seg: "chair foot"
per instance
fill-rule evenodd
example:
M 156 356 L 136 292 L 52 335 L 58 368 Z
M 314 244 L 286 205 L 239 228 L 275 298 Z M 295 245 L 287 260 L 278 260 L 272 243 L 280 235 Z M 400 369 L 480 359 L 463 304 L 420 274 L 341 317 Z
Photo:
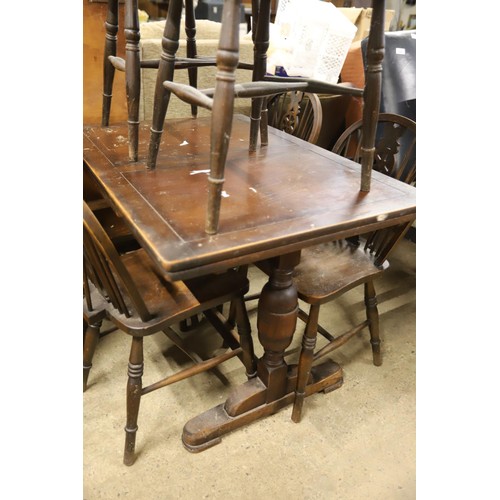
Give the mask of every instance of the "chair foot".
M 365 283 L 365 303 L 370 335 L 370 341 L 372 348 L 373 364 L 376 366 L 382 366 L 381 347 L 381 342 L 379 332 L 379 316 L 377 306 L 377 298 L 374 286 L 372 281 Z
M 124 465 L 130 466 L 133 465 L 136 459 L 135 452 L 136 432 L 137 434 L 138 426 L 132 429 L 125 428 L 126 435 L 125 444 L 124 456 L 123 461 Z
M 382 365 L 382 361 L 380 345 L 381 344 L 380 340 L 370 340 L 371 346 L 372 346 L 373 364 L 376 366 L 380 366 Z
M 301 420 L 303 404 L 304 404 L 305 394 L 304 392 L 300 393 L 296 392 L 293 406 L 291 420 L 296 423 L 299 423 Z

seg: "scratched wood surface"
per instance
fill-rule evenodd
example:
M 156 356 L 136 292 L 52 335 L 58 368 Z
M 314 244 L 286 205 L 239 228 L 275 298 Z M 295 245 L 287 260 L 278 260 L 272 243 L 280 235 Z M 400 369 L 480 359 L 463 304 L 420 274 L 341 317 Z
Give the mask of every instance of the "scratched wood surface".
M 360 166 L 328 151 L 271 128 L 269 145 L 252 153 L 248 152 L 249 118 L 236 115 L 234 121 L 226 169 L 219 233 L 209 237 L 204 230 L 210 148 L 209 118 L 172 120 L 167 123 L 156 171 L 145 168 L 149 134 L 147 124 L 140 129 L 139 161 L 133 164 L 127 160 L 127 134 L 126 123 L 108 128 L 84 127 L 84 159 L 87 170 L 94 176 L 104 193 L 124 216 L 134 233 L 161 267 L 174 279 L 196 274 L 201 266 L 211 270 L 275 256 L 319 242 L 359 233 L 361 229 L 374 229 L 413 219 L 416 211 L 416 192 L 414 188 L 376 172 L 372 176 L 373 187 L 369 193 L 359 193 Z

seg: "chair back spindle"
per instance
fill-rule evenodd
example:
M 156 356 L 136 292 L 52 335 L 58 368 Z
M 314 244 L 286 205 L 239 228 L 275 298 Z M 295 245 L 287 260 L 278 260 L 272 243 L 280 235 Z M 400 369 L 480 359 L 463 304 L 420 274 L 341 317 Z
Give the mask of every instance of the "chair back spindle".
M 84 225 L 84 257 L 87 268 L 92 272 L 87 272 L 87 276 L 93 275 L 98 278 L 93 281 L 94 286 L 101 288 L 112 304 L 123 314 L 129 318 L 135 312 L 144 321 L 150 320 L 152 316 L 148 309 L 133 280 L 122 261 L 122 257 L 115 248 L 111 240 L 88 205 L 84 201 L 83 205 Z M 131 310 L 126 304 L 130 303 Z
M 401 115 L 386 113 L 380 113 L 375 131 L 375 141 L 373 157 L 373 169 L 377 171 L 411 185 L 416 185 L 416 123 L 412 120 Z M 375 255 L 375 265 L 381 266 L 392 250 L 410 227 L 411 223 L 378 230 L 368 235 L 364 248 Z M 359 163 L 362 159 L 361 147 L 364 133 L 363 119 L 352 125 L 340 136 L 332 150 L 335 153 Z M 353 242 L 352 238 L 348 240 Z

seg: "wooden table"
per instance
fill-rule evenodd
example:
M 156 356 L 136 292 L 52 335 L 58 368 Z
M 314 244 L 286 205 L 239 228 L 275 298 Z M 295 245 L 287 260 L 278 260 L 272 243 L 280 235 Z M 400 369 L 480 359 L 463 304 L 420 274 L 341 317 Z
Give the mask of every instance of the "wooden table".
M 261 417 L 272 414 L 293 401 L 297 367 L 286 365 L 283 354 L 292 341 L 296 325 L 298 308 L 297 295 L 292 278 L 293 270 L 300 260 L 300 250 L 313 244 L 342 238 L 416 219 L 416 189 L 374 171 L 370 193 L 360 193 L 360 166 L 337 155 L 271 128 L 269 145 L 252 153 L 248 152 L 249 119 L 242 116 L 235 116 L 225 174 L 224 193 L 218 234 L 210 237 L 204 233 L 207 182 L 210 144 L 206 131 L 210 119 L 184 119 L 167 122 L 156 170 L 148 171 L 145 165 L 150 129 L 145 123 L 140 130 L 139 163 L 128 162 L 127 125 L 123 124 L 108 128 L 88 127 L 84 129 L 84 165 L 97 182 L 105 196 L 123 216 L 137 238 L 167 279 L 173 281 L 225 270 L 271 258 L 272 270 L 259 300 L 257 325 L 259 338 L 265 353 L 258 363 L 257 376 L 235 389 L 226 402 L 190 420 L 183 430 L 183 444 L 191 451 L 199 451 L 219 442 L 222 435 Z M 310 395 L 321 390 L 335 389 L 342 384 L 342 370 L 335 362 L 328 361 L 316 367 L 306 393 Z

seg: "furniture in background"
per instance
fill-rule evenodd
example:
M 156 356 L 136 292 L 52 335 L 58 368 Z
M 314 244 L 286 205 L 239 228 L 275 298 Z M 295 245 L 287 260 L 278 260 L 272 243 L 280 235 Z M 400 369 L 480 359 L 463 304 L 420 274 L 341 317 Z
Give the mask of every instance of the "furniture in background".
M 312 143 L 316 144 L 319 137 L 323 122 L 323 114 L 320 99 L 317 94 L 298 91 L 291 91 L 286 93 L 278 94 L 269 98 L 267 103 L 268 115 L 268 124 L 278 129 Z
M 235 271 L 172 283 L 167 283 L 142 248 L 121 255 L 95 215 L 84 201 L 83 206 L 84 234 L 84 316 L 88 323 L 84 349 L 84 392 L 86 387 L 94 351 L 98 341 L 100 325 L 105 318 L 112 321 L 119 329 L 132 337 L 128 374 L 127 393 L 127 415 L 124 463 L 131 466 L 135 460 L 135 445 L 139 407 L 142 396 L 163 387 L 210 369 L 235 356 L 240 357 L 245 366 L 248 378 L 255 377 L 255 363 L 249 322 L 243 300 L 243 295 L 248 289 L 248 279 Z M 195 361 L 195 365 L 147 386 L 142 386 L 143 366 L 143 338 L 162 331 Z M 216 327 L 232 350 L 207 360 L 202 360 L 188 350 L 171 325 L 203 311 Z M 238 335 L 229 329 L 216 308 L 229 301 L 236 305 L 236 323 L 238 327 Z
M 365 328 L 369 330 L 374 364 L 379 367 L 382 363 L 380 348 L 379 322 L 374 281 L 389 267 L 388 256 L 410 227 L 412 221 L 376 231 L 366 235 L 362 246 L 358 236 L 347 240 L 313 246 L 303 250 L 300 263 L 295 269 L 294 276 L 299 298 L 310 306 L 308 314 L 300 313 L 306 324 L 299 364 L 296 393 L 292 417 L 295 422 L 300 422 L 306 387 L 313 362 L 343 345 Z M 380 114 L 377 129 L 373 170 L 410 185 L 414 185 L 416 180 L 416 164 L 415 160 L 416 138 L 416 123 L 403 116 L 388 114 Z M 366 313 L 366 319 L 340 335 L 334 336 L 319 325 L 320 306 L 333 301 L 351 289 L 360 285 L 364 286 Z M 346 130 L 333 148 L 333 152 L 360 163 L 361 159 L 362 129 L 362 121 L 359 121 Z M 314 353 L 318 331 L 328 340 L 327 344 Z

